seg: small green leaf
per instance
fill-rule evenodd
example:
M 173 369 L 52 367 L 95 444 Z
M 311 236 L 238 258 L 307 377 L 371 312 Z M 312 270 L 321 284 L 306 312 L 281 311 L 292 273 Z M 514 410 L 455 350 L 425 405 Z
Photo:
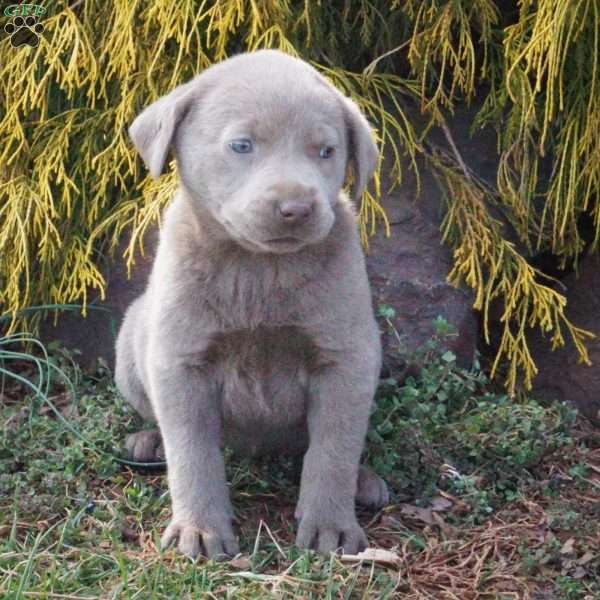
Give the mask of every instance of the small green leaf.
M 395 317 L 395 310 L 392 306 L 384 304 L 380 304 L 378 308 L 378 315 L 382 317 L 390 319 L 394 317 Z
M 451 363 L 456 361 L 456 356 L 453 352 L 449 351 L 446 351 L 443 355 L 442 353 L 441 359 L 447 363 Z

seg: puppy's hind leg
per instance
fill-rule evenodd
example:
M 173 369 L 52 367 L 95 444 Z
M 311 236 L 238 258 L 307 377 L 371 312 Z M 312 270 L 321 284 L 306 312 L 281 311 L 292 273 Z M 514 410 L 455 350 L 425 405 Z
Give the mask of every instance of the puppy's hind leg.
M 143 330 L 137 330 L 144 325 L 140 322 L 139 316 L 143 310 L 143 295 L 131 305 L 126 314 L 117 339 L 116 350 L 115 380 L 119 391 L 128 403 L 146 420 L 155 422 L 155 416 L 150 402 L 140 377 L 136 359 L 136 342 L 141 351 L 145 345 L 145 340 L 135 336 L 143 336 Z M 125 448 L 129 459 L 140 462 L 154 462 L 164 460 L 164 452 L 161 436 L 158 429 L 135 432 L 127 436 L 125 443 Z
M 146 342 L 138 337 L 144 337 L 144 324 L 140 323 L 139 317 L 142 312 L 144 295 L 132 303 L 126 313 L 117 338 L 116 347 L 115 381 L 119 391 L 128 403 L 146 420 L 155 421 L 154 413 L 140 376 L 140 370 L 136 359 L 143 358 L 136 355 L 136 345 L 142 351 Z M 142 328 L 139 332 L 138 327 Z

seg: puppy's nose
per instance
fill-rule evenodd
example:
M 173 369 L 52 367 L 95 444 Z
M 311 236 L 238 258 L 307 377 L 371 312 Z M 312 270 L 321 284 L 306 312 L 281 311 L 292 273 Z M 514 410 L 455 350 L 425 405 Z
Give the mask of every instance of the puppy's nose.
M 292 200 L 288 201 L 284 201 L 279 204 L 279 215 L 285 223 L 292 224 L 302 223 L 308 219 L 312 212 L 314 203 L 313 201 L 295 201 Z

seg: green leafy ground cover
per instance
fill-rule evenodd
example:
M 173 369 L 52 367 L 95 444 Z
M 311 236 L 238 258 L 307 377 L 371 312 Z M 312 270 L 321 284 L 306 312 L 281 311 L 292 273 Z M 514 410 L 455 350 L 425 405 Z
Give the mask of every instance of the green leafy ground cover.
M 372 418 L 365 459 L 388 481 L 393 491 L 391 504 L 382 511 L 358 513 L 372 546 L 390 551 L 385 561 L 347 561 L 340 556 L 323 557 L 294 548 L 294 504 L 297 497 L 300 463 L 281 457 L 250 461 L 228 456 L 228 473 L 243 554 L 227 562 L 192 561 L 158 548 L 158 538 L 170 515 L 166 478 L 161 470 L 136 470 L 115 461 L 126 433 L 137 429 L 141 423 L 117 395 L 110 372 L 100 365 L 95 372 L 82 373 L 67 353 L 55 348 L 48 358 L 55 367 L 46 393 L 59 415 L 41 397 L 5 373 L 0 395 L 0 598 L 323 598 L 492 599 L 529 598 L 540 600 L 600 598 L 600 436 L 564 405 L 543 406 L 531 398 L 517 402 L 495 392 L 477 366 L 469 371 L 457 366 L 454 355 L 443 348 L 443 337 L 451 332 L 439 322 L 439 335 L 421 351 L 425 368 L 419 378 L 382 382 Z M 0 363 L 0 367 L 35 383 L 38 379 L 36 364 L 19 357 Z M 73 387 L 64 384 L 57 368 L 69 376 Z M 63 416 L 80 435 L 66 428 Z

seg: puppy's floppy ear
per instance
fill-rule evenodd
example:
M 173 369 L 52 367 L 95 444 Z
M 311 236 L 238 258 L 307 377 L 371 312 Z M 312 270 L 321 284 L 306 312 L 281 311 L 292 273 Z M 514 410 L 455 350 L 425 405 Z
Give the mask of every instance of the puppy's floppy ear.
M 145 109 L 134 121 L 129 129 L 129 134 L 143 160 L 153 177 L 156 178 L 162 174 L 170 146 L 177 128 L 188 110 L 195 95 L 190 82 L 179 86 L 170 93 L 160 98 Z
M 355 103 L 348 98 L 343 97 L 344 112 L 349 148 L 349 160 L 352 166 L 353 175 L 352 196 L 355 200 L 360 199 L 363 191 L 373 174 L 377 164 L 378 156 L 378 149 L 373 139 L 373 135 L 370 125 Z

